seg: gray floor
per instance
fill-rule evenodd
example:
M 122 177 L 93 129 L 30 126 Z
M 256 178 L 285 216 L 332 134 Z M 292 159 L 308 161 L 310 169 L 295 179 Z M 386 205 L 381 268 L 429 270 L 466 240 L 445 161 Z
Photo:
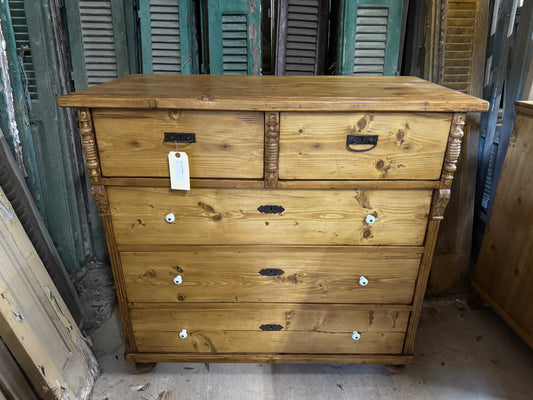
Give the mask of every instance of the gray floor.
M 151 373 L 139 374 L 132 365 L 124 361 L 122 340 L 119 335 L 119 324 L 116 318 L 111 319 L 93 335 L 94 350 L 104 371 L 93 389 L 92 399 L 99 400 L 126 399 L 130 400 L 153 399 L 161 400 L 180 399 L 192 400 L 197 399 L 267 399 L 272 400 L 299 399 L 303 400 L 316 399 L 462 399 L 533 399 L 533 352 L 489 307 L 471 311 L 453 297 L 439 300 L 426 300 L 417 339 L 415 363 L 408 366 L 403 374 L 391 375 L 380 365 L 298 365 L 242 364 L 159 364 Z

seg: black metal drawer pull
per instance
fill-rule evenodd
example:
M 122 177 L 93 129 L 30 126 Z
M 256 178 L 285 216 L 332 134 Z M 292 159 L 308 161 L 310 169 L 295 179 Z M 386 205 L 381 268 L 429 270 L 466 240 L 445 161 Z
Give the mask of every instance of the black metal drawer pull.
M 165 132 L 164 135 L 164 142 L 177 143 L 195 143 L 196 141 L 195 137 L 195 133 L 181 133 L 169 132 Z
M 264 268 L 266 269 L 261 269 L 259 272 L 260 275 L 265 276 L 279 276 L 284 274 L 284 272 L 282 269 L 272 268 Z
M 284 212 L 285 211 L 284 207 L 276 205 L 263 205 L 259 207 L 258 206 L 257 210 L 262 213 L 267 214 L 280 214 Z
M 356 152 L 362 152 L 369 151 L 373 149 L 377 146 L 378 140 L 378 135 L 347 135 L 346 143 L 346 147 L 349 151 Z M 371 147 L 359 149 L 354 148 L 350 147 L 358 145 L 370 145 Z
M 261 325 L 260 328 L 263 331 L 279 331 L 283 329 L 283 327 L 282 325 L 274 324 L 263 324 L 265 325 Z

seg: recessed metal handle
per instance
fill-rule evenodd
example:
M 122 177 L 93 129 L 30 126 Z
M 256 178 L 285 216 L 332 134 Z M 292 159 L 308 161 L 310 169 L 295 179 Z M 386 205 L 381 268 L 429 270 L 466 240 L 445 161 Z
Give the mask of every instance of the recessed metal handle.
M 257 209 L 260 213 L 269 214 L 282 214 L 285 210 L 283 206 L 277 205 L 263 205 L 257 208 Z
M 356 152 L 364 152 L 369 151 L 373 149 L 377 146 L 378 140 L 378 135 L 347 135 L 346 143 L 346 147 L 349 151 Z M 369 145 L 372 147 L 360 148 L 353 148 L 350 146 L 358 146 L 361 145 Z
M 264 268 L 259 271 L 259 274 L 263 276 L 279 276 L 284 274 L 284 272 L 282 269 L 272 268 Z
M 194 143 L 196 142 L 195 135 L 194 133 L 182 133 L 168 132 L 164 132 L 164 142 L 177 143 Z

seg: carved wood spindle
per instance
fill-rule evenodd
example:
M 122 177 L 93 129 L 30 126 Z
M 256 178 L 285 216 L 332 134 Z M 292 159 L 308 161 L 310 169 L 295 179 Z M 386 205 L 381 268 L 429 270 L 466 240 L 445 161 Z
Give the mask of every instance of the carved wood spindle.
M 279 121 L 278 114 L 273 112 L 266 115 L 265 145 L 265 187 L 276 187 L 278 180 L 279 140 Z
M 451 196 L 451 188 L 455 172 L 457 168 L 457 162 L 461 152 L 461 145 L 464 134 L 464 127 L 466 119 L 466 113 L 455 113 L 453 116 L 446 152 L 444 164 L 441 179 L 441 188 L 437 190 L 434 198 L 432 214 L 432 218 L 440 220 L 443 219 L 444 213 Z

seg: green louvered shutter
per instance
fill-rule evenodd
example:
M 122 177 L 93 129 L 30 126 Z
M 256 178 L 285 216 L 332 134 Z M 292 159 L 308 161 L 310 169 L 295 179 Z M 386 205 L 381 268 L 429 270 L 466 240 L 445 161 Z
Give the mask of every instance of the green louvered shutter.
M 125 0 L 74 0 L 65 2 L 70 44 L 72 54 L 73 74 L 76 90 L 108 81 L 134 72 L 134 68 L 130 68 L 131 61 L 127 39 L 126 26 L 126 6 L 129 2 Z
M 142 63 L 144 73 L 168 74 L 183 73 L 198 73 L 197 47 L 194 41 L 196 37 L 194 25 L 194 11 L 192 2 L 188 0 L 141 0 L 139 4 L 139 14 L 141 27 Z
M 403 0 L 355 0 L 344 2 L 341 18 L 341 25 L 339 43 L 338 75 L 399 75 L 399 69 L 398 65 L 401 33 Z
M 209 65 L 211 74 L 254 75 L 260 75 L 262 71 L 262 51 L 261 46 L 262 42 L 261 27 L 261 0 L 208 0 L 208 31 Z

